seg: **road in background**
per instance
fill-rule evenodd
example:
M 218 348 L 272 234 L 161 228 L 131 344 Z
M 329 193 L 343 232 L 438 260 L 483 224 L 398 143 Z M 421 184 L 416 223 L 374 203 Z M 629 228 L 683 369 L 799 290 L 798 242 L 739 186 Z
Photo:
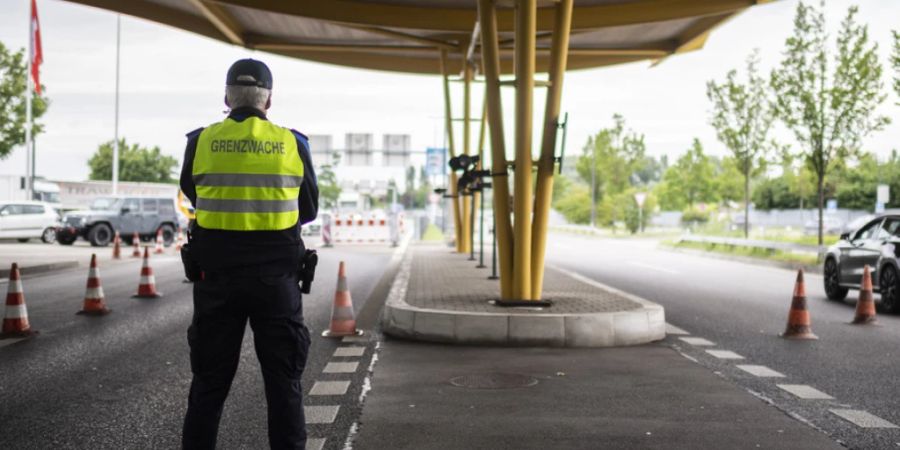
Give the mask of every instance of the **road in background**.
M 23 281 L 31 328 L 41 331 L 37 337 L 20 341 L 0 340 L 0 448 L 178 448 L 190 377 L 186 331 L 192 315 L 192 284 L 184 283 L 180 259 L 168 248 L 166 254 L 151 257 L 158 288 L 165 297 L 150 300 L 129 298 L 136 292 L 139 277 L 140 259 L 102 262 L 100 270 L 107 306 L 114 312 L 106 317 L 76 316 L 84 297 L 87 269 L 83 267 L 25 277 Z M 319 335 L 329 325 L 338 261 L 346 260 L 353 305 L 359 310 L 387 268 L 393 249 L 375 246 L 320 249 L 320 264 L 312 294 L 304 296 L 304 314 L 313 340 L 304 379 L 304 393 L 309 391 L 340 343 Z M 248 326 L 240 364 L 222 419 L 219 441 L 221 448 L 259 448 L 267 446 L 265 403 L 261 377 Z M 341 407 L 332 423 L 308 425 L 311 438 L 326 438 L 325 448 L 340 448 L 354 420 L 368 362 L 361 362 L 359 370 L 342 378 L 352 381 L 347 395 L 327 398 L 327 403 Z M 323 400 L 307 397 L 305 403 L 314 405 Z M 5 294 L 8 283 L 0 281 L 0 289 Z M 90 253 L 87 249 L 74 248 L 69 250 Z M 365 351 L 371 359 L 372 348 Z M 41 247 L 52 251 L 56 246 Z
M 712 346 L 694 346 L 670 334 L 667 341 L 689 356 L 794 416 L 807 421 L 854 448 L 883 448 L 900 446 L 900 432 L 896 429 L 862 428 L 828 411 L 832 409 L 862 410 L 895 424 L 900 424 L 900 411 L 896 400 L 900 387 L 900 316 L 879 315 L 880 327 L 850 326 L 857 292 L 852 290 L 846 302 L 831 302 L 825 298 L 821 276 L 806 274 L 806 287 L 813 331 L 820 339 L 816 341 L 790 341 L 778 336 L 785 328 L 796 275 L 794 271 L 711 258 L 661 249 L 656 241 L 636 239 L 600 239 L 558 233 L 548 240 L 548 264 L 564 268 L 664 305 L 667 322 L 685 330 L 693 336 L 711 341 Z M 807 384 L 834 399 L 813 399 L 801 398 L 780 388 L 776 384 Z M 784 378 L 762 378 L 735 367 L 740 364 L 761 365 L 783 374 Z M 744 359 L 724 359 L 708 353 L 707 349 L 732 351 Z

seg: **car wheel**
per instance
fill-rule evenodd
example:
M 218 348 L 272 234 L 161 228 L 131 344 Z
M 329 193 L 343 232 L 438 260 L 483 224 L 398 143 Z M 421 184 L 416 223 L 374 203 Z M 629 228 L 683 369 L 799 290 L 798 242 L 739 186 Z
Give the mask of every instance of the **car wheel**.
M 170 225 L 166 224 L 159 227 L 159 232 L 160 230 L 162 235 L 164 246 L 167 247 L 171 246 L 174 242 L 175 238 L 175 229 Z
M 825 263 L 824 268 L 824 285 L 826 294 L 829 299 L 835 301 L 843 301 L 847 296 L 849 289 L 845 287 L 840 286 L 840 275 L 839 268 L 834 258 L 828 258 Z
M 47 227 L 43 232 L 41 238 L 42 242 L 47 243 L 52 243 L 56 241 L 56 229 L 51 227 Z
M 900 278 L 896 269 L 892 266 L 885 266 L 882 270 L 880 281 L 881 300 L 882 306 L 886 312 L 892 313 L 896 313 L 900 312 L 900 286 L 897 285 L 900 283 Z
M 102 223 L 93 226 L 88 234 L 88 239 L 93 247 L 105 247 L 110 243 L 113 237 L 113 233 L 111 229 L 108 225 Z
M 26 243 L 31 239 L 27 238 L 19 238 L 16 240 L 20 243 Z

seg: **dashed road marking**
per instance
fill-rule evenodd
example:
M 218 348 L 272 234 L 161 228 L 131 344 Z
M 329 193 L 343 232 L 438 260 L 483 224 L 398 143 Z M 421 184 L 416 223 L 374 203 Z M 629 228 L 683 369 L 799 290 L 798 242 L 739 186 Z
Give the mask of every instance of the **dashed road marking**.
M 765 366 L 759 365 L 737 365 L 736 367 L 755 376 L 760 377 L 771 377 L 775 378 L 782 377 L 786 376 L 782 374 Z
M 715 346 L 715 343 L 712 342 L 703 338 L 693 337 L 680 337 L 679 339 L 689 344 L 696 346 Z
M 359 362 L 328 362 L 324 368 L 323 373 L 356 373 L 358 366 Z
M 635 266 L 666 273 L 671 274 L 679 274 L 679 272 L 668 268 L 660 267 L 636 261 L 628 261 L 628 264 Z
M 721 359 L 744 359 L 744 357 L 734 352 L 727 350 L 706 350 L 706 352 L 715 357 Z
M 350 381 L 316 381 L 309 393 L 310 396 L 320 396 L 343 395 L 346 393 L 350 385 Z
M 12 339 L 8 339 L 0 340 L 0 348 L 19 342 L 28 338 L 14 338 Z
M 685 330 L 675 326 L 668 323 L 666 323 L 666 332 L 667 334 L 676 335 L 690 335 L 690 333 Z
M 369 337 L 365 336 L 347 336 L 342 338 L 342 343 L 366 343 L 370 341 Z
M 311 438 L 307 440 L 307 444 L 306 442 L 305 450 L 321 450 L 324 446 L 326 439 L 322 438 Z
M 353 346 L 351 347 L 338 347 L 335 351 L 333 355 L 335 357 L 359 357 L 363 356 L 366 348 L 364 347 Z
M 830 412 L 862 428 L 898 428 L 898 426 L 892 423 L 865 411 L 860 410 L 842 409 L 831 409 Z
M 304 406 L 304 412 L 307 424 L 330 424 L 334 422 L 340 408 L 340 405 L 325 405 L 321 406 Z
M 833 399 L 833 397 L 808 385 L 784 384 L 776 384 L 776 386 L 802 399 Z

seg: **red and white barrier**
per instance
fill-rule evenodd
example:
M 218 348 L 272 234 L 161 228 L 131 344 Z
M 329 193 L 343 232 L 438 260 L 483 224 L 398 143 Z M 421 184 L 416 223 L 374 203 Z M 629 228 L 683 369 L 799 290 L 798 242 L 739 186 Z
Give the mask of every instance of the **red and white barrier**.
M 392 220 L 388 217 L 373 215 L 364 216 L 359 214 L 335 214 L 330 221 L 323 220 L 323 241 L 338 244 L 379 244 L 390 243 L 394 241 L 395 235 L 392 231 Z M 399 214 L 397 219 L 400 229 L 400 234 L 403 234 L 403 215 Z

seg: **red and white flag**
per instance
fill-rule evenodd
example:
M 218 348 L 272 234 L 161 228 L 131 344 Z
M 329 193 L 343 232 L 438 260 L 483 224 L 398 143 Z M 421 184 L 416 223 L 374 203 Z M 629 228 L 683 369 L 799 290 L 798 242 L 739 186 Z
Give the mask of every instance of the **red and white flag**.
M 41 93 L 41 89 L 39 73 L 39 67 L 43 61 L 42 56 L 42 52 L 39 21 L 36 4 L 36 0 L 31 0 L 31 22 L 30 26 L 31 34 L 30 52 L 31 72 L 35 90 L 39 96 Z

